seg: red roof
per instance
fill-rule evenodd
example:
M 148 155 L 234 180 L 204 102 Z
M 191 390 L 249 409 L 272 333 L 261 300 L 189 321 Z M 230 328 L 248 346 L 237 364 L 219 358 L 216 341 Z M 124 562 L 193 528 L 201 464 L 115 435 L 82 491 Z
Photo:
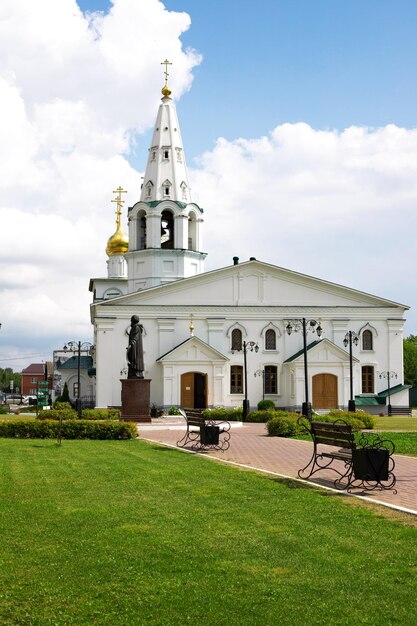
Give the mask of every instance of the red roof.
M 39 375 L 43 375 L 45 372 L 45 366 L 44 362 L 39 364 L 35 363 L 30 365 L 22 370 L 22 374 Z

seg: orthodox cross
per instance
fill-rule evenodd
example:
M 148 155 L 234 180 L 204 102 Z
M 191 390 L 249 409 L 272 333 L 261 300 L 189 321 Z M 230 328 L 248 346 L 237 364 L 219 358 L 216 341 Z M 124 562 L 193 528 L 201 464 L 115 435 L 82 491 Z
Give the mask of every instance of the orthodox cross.
M 172 62 L 170 62 L 166 59 L 165 61 L 161 62 L 161 65 L 165 65 L 165 69 L 164 73 L 165 77 L 165 86 L 167 86 L 168 76 L 169 76 L 168 69 L 168 65 L 172 65 Z
M 127 190 L 124 190 L 120 185 L 116 190 L 111 193 L 118 194 L 113 200 L 112 198 L 111 202 L 117 203 L 117 207 L 116 212 L 117 220 L 118 224 L 120 221 L 120 217 L 123 203 L 125 202 L 122 198 L 121 194 L 123 193 L 127 193 Z

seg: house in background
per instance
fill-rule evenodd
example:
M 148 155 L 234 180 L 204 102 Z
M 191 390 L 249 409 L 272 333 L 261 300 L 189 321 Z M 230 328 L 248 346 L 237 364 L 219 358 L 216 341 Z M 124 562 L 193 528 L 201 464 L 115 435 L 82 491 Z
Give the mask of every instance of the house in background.
M 22 370 L 21 377 L 21 395 L 36 395 L 38 388 L 38 382 L 43 382 L 46 380 L 50 381 L 48 364 L 42 363 L 34 363 Z M 49 389 L 51 389 L 51 385 L 49 385 Z
M 75 402 L 79 396 L 83 406 L 94 406 L 95 393 L 94 392 L 94 382 L 92 378 L 93 359 L 91 356 L 81 355 L 78 363 L 78 355 L 74 355 L 62 361 L 58 359 L 55 366 L 59 376 L 59 383 L 60 393 L 62 393 L 66 382 L 68 387 L 69 395 L 71 402 Z M 80 384 L 80 392 L 78 395 L 78 384 Z M 54 378 L 57 378 L 55 374 Z

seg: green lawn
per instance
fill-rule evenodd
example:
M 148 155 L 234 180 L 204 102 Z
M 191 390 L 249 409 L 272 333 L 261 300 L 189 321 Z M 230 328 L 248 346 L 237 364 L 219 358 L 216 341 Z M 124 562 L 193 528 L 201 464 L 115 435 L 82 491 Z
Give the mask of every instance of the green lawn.
M 417 529 L 415 517 L 398 515 L 400 519 L 387 519 L 388 510 L 364 505 L 356 500 L 218 464 L 191 455 L 135 440 L 126 442 L 64 441 L 60 448 L 53 441 L 1 439 L 0 444 L 0 624 L 4 625 L 144 625 L 268 625 L 389 624 L 414 625 L 417 612 Z
M 388 431 L 396 430 L 400 430 L 412 432 L 417 430 L 417 417 L 376 417 L 376 429 L 381 430 L 390 430 Z

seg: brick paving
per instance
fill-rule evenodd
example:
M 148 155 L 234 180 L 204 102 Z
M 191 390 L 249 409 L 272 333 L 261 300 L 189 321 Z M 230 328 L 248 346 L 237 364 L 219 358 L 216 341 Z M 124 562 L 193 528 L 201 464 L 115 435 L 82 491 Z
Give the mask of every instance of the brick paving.
M 297 472 L 307 464 L 312 454 L 312 442 L 267 436 L 265 425 L 246 423 L 241 425 L 232 424 L 230 447 L 226 452 L 206 451 L 198 453 L 202 456 L 214 457 L 230 463 L 234 463 L 258 470 L 266 471 L 286 477 L 297 478 Z M 417 458 L 398 455 L 394 455 L 397 494 L 390 491 L 376 491 L 370 492 L 356 489 L 352 493 L 356 496 L 417 515 Z M 140 438 L 167 445 L 175 446 L 177 441 L 183 436 L 185 430 L 184 422 L 177 419 L 152 419 L 152 425 L 138 425 Z M 333 482 L 336 477 L 335 472 L 323 471 L 307 482 L 324 487 L 333 489 Z

